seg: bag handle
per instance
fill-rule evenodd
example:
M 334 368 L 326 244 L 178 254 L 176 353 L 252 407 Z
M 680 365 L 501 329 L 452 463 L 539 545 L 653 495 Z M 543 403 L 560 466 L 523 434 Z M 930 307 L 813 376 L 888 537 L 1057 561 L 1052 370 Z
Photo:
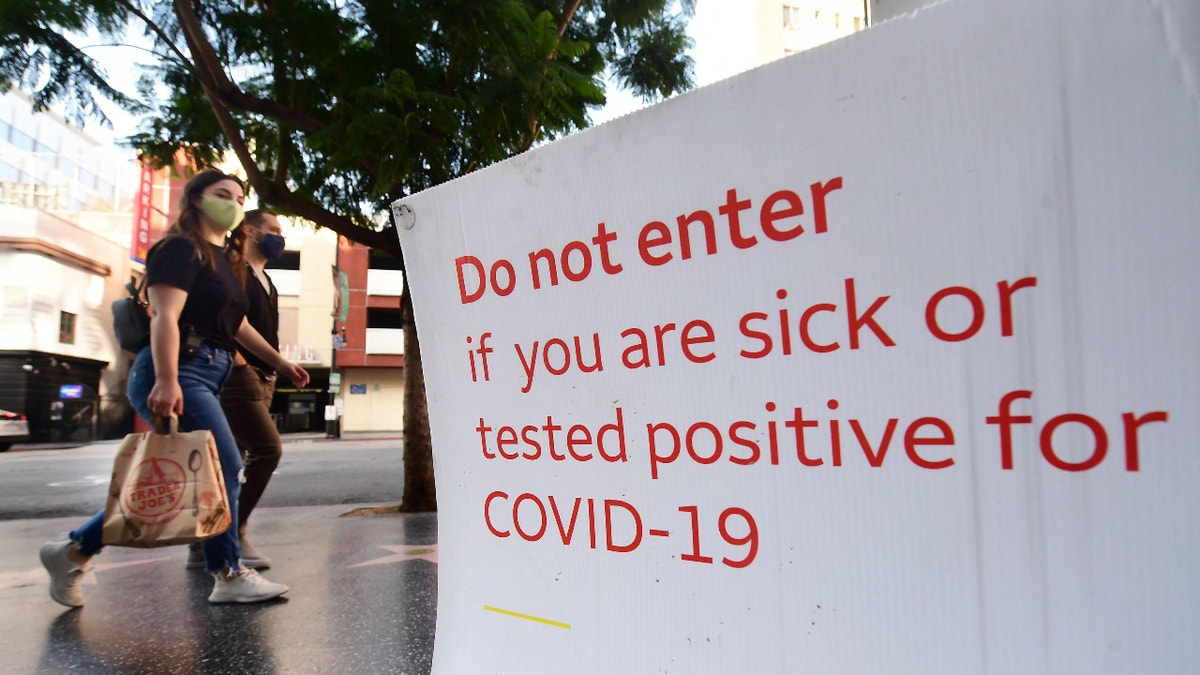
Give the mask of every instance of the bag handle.
M 155 433 L 159 435 L 178 435 L 178 416 L 172 415 L 165 418 L 159 415 L 153 414 L 151 420 L 151 424 Z M 166 422 L 167 432 L 162 431 L 162 422 Z

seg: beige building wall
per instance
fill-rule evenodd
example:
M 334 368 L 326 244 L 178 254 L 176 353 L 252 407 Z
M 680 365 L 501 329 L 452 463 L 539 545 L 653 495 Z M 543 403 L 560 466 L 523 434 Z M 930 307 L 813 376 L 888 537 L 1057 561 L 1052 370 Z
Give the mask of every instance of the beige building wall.
M 343 402 L 342 431 L 401 431 L 403 426 L 404 376 L 402 368 L 348 368 L 342 370 L 343 376 L 340 396 Z
M 303 239 L 301 250 L 301 290 L 297 299 L 298 323 L 296 337 L 298 343 L 313 346 L 320 366 L 327 367 L 332 364 L 332 335 L 333 319 L 332 312 L 335 289 L 332 272 L 336 260 L 337 240 L 336 234 L 329 230 L 323 229 Z
M 281 218 L 288 250 L 301 252 L 301 270 L 267 270 L 279 292 L 280 324 L 279 328 L 280 350 L 285 357 L 305 367 L 330 367 L 332 363 L 332 312 L 334 293 L 332 270 L 336 257 L 336 233 L 324 229 L 313 231 L 311 227 L 292 224 Z
M 799 52 L 851 34 L 866 27 L 866 16 L 867 4 L 862 0 L 758 0 L 755 6 L 755 40 L 759 63 L 763 64 L 793 53 Z

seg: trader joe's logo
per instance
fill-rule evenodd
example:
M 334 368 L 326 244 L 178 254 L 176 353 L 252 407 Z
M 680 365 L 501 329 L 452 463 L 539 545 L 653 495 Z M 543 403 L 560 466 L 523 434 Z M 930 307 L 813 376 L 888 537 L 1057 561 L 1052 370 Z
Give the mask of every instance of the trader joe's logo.
M 186 485 L 186 475 L 184 469 L 177 463 L 168 459 L 154 458 L 142 462 L 137 468 L 133 480 L 124 492 L 124 504 L 130 513 L 150 521 L 164 522 L 173 518 L 180 508 Z

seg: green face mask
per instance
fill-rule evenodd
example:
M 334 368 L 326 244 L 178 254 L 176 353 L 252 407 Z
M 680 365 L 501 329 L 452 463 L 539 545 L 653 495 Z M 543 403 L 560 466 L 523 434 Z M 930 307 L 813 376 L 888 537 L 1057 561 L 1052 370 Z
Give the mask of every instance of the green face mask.
M 244 217 L 242 206 L 236 201 L 211 197 L 206 195 L 202 197 L 200 208 L 212 221 L 216 225 L 226 231 L 236 228 L 242 221 Z

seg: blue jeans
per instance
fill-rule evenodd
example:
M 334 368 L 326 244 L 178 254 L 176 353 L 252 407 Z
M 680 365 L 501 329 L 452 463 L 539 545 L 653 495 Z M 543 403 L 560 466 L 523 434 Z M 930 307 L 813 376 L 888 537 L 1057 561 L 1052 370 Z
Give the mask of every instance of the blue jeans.
M 184 413 L 178 420 L 182 431 L 207 429 L 212 431 L 217 447 L 231 512 L 231 523 L 238 523 L 238 499 L 241 489 L 242 457 L 221 407 L 219 393 L 232 368 L 232 354 L 205 344 L 196 357 L 179 359 L 178 378 L 184 401 Z M 148 396 L 156 381 L 150 347 L 144 347 L 131 366 L 127 387 L 127 394 L 132 405 L 143 419 L 150 423 L 152 414 L 147 405 Z M 214 573 L 226 568 L 239 569 L 240 553 L 236 526 L 232 525 L 225 533 L 203 541 L 206 571 Z M 78 552 L 84 555 L 93 555 L 103 549 L 102 534 L 104 514 L 103 509 L 82 527 L 70 533 L 70 538 L 78 543 Z

